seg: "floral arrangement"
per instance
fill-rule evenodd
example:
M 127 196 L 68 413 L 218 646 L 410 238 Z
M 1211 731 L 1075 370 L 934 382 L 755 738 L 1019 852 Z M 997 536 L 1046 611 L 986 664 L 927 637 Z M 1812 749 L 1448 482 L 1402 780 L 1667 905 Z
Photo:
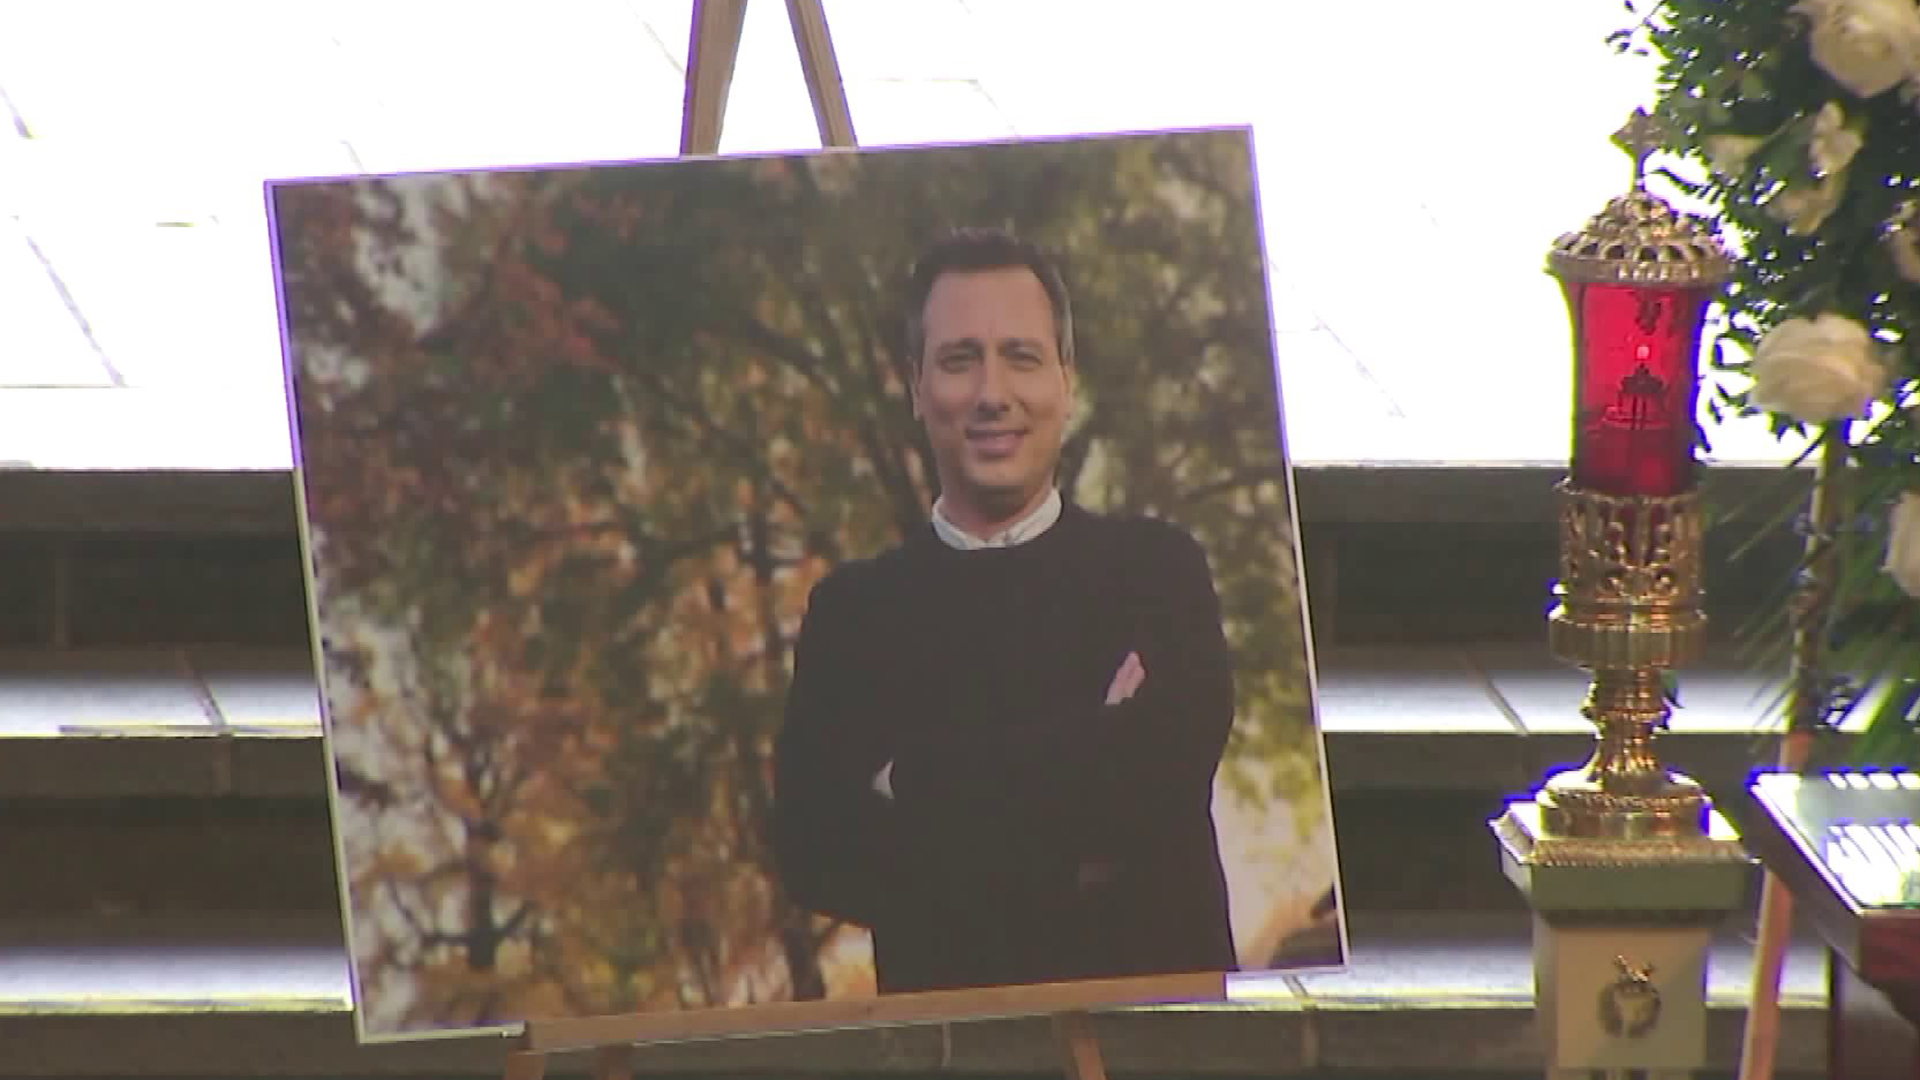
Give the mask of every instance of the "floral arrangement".
M 1845 526 L 1834 535 L 1824 665 L 1847 675 L 1827 705 L 1831 719 L 1873 701 L 1860 757 L 1881 764 L 1920 764 L 1920 407 L 1920 52 L 1920 0 L 1627 0 L 1639 23 L 1614 35 L 1615 48 L 1660 57 L 1656 107 L 1665 149 L 1704 165 L 1704 179 L 1657 170 L 1683 191 L 1716 205 L 1737 261 L 1714 348 L 1719 379 L 1706 408 L 1717 419 L 1729 412 L 1766 415 L 1776 435 L 1803 434 L 1823 456 Z

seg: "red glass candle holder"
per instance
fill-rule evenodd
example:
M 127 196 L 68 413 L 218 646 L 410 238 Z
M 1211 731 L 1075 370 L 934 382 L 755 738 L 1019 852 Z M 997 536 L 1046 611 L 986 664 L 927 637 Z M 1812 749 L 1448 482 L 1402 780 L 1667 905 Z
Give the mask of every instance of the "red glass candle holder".
M 1707 306 L 1731 275 L 1731 260 L 1706 220 L 1678 213 L 1643 187 L 1637 156 L 1634 191 L 1613 201 L 1582 230 L 1559 237 L 1548 256 L 1548 268 L 1562 286 L 1572 320 L 1574 352 L 1572 487 L 1609 496 L 1666 498 L 1691 492 L 1696 482 L 1698 355 Z
M 1681 288 L 1571 280 L 1563 282 L 1574 330 L 1575 352 L 1572 476 L 1575 486 L 1610 495 L 1672 496 L 1692 489 L 1696 471 L 1698 372 L 1697 359 L 1705 311 L 1716 290 L 1702 287 Z

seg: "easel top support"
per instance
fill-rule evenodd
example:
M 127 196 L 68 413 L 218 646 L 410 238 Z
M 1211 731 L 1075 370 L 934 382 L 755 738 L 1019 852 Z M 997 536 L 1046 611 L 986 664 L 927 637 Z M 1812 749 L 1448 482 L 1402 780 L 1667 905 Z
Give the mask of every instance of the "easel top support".
M 693 0 L 680 146 L 681 156 L 717 155 L 728 98 L 743 30 L 747 0 Z M 844 85 L 821 0 L 786 0 L 790 24 L 823 147 L 850 148 L 857 144 Z

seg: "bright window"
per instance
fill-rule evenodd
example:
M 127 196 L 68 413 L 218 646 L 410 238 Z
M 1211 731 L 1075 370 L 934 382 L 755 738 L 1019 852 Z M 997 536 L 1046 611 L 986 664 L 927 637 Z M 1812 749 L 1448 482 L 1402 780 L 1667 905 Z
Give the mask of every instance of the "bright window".
M 1617 4 L 1494 0 L 1477 6 L 1247 3 L 1242 0 L 829 0 L 827 8 L 861 142 L 886 145 L 1216 124 L 1254 125 L 1292 446 L 1297 461 L 1548 462 L 1565 457 L 1569 334 L 1558 290 L 1541 269 L 1548 244 L 1624 189 L 1629 165 L 1607 136 L 1653 90 L 1650 61 L 1614 56 L 1602 39 L 1628 17 Z M 287 468 L 290 452 L 261 182 L 264 178 L 670 156 L 677 144 L 688 0 L 480 0 L 113 4 L 43 0 L 9 7 L 0 68 L 0 468 Z M 742 153 L 818 146 L 782 3 L 751 2 L 722 150 Z M 1786 452 L 1755 424 L 1715 432 L 1719 458 L 1779 460 Z

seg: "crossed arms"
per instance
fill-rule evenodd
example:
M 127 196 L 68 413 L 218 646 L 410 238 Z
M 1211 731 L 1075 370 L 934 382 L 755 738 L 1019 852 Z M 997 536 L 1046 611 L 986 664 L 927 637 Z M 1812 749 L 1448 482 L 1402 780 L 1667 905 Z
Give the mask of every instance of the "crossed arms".
M 1105 693 L 1104 704 L 1110 706 L 1119 704 L 1131 698 L 1145 680 L 1146 674 L 1144 664 L 1137 652 L 1129 652 L 1116 671 Z M 894 763 L 890 759 L 873 778 L 872 785 L 875 792 L 890 801 L 894 798 L 891 780 Z
M 1136 639 L 1117 662 L 1103 694 L 1041 724 L 1000 726 L 920 725 L 916 738 L 903 740 L 900 707 L 876 691 L 872 655 L 860 645 L 885 638 L 886 620 L 874 612 L 887 593 L 831 578 L 815 589 L 797 646 L 795 673 L 776 756 L 775 850 L 786 891 L 799 906 L 872 927 L 914 892 L 914 865 L 924 866 L 928 822 L 969 830 L 967 849 L 990 853 L 1002 845 L 1046 846 L 1085 878 L 1170 830 L 1167 823 L 1206 811 L 1214 775 L 1232 723 L 1232 674 L 1206 556 L 1186 535 L 1165 529 L 1147 572 L 1136 575 Z

